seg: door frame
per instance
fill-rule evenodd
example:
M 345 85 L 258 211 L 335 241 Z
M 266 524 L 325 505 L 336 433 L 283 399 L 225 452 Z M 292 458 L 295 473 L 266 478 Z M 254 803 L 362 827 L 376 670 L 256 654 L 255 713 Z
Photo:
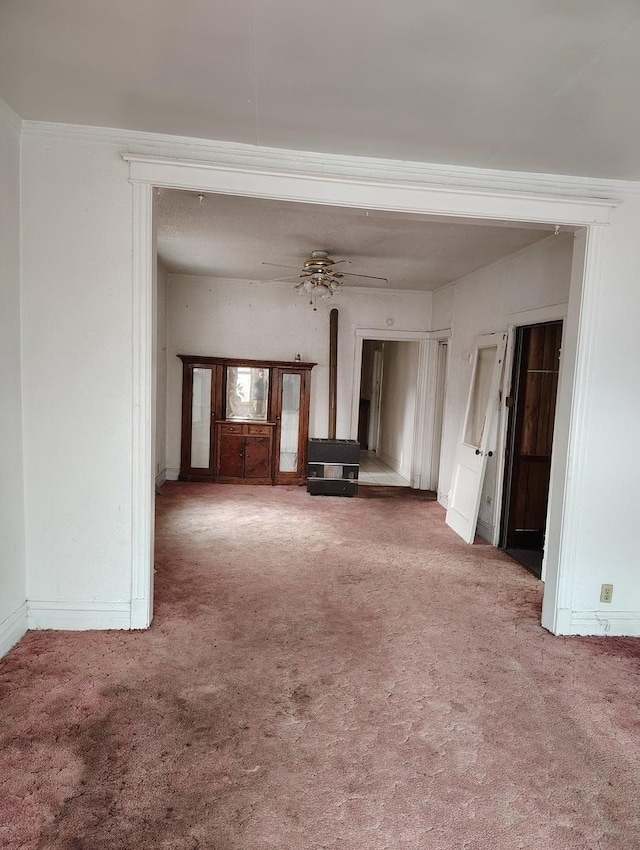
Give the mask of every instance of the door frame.
M 439 489 L 439 477 L 442 452 L 444 416 L 446 406 L 447 384 L 450 354 L 450 343 L 448 338 L 438 339 L 435 378 L 435 390 L 433 398 L 433 419 L 431 453 L 430 485 L 429 489 L 437 493 Z
M 495 547 L 499 546 L 504 507 L 504 485 L 509 412 L 505 400 L 511 395 L 516 342 L 516 329 L 520 327 L 559 321 L 563 321 L 562 348 L 564 348 L 568 303 L 564 302 L 556 305 L 511 314 L 508 329 L 507 349 L 505 359 L 505 373 L 502 398 L 499 414 L 497 455 L 495 504 L 497 508 L 494 519 L 494 528 L 491 542 Z M 541 580 L 545 582 L 547 555 L 547 543 L 545 538 L 542 567 Z M 565 358 L 561 354 L 560 363 L 560 371 L 556 398 L 559 399 Z M 547 525 L 549 522 L 551 499 L 551 477 L 550 482 L 547 512 Z M 553 446 L 555 447 L 556 437 L 557 407 L 554 422 Z M 552 447 L 551 471 L 554 467 L 554 450 Z M 565 374 L 564 381 L 569 380 Z
M 427 406 L 425 421 L 425 434 L 426 440 L 425 451 L 428 455 L 428 461 L 423 472 L 424 489 L 435 491 L 440 499 L 439 480 L 447 396 L 447 390 L 451 361 L 451 328 L 431 332 L 429 336 L 429 355 L 426 366 L 428 371 L 427 380 L 427 397 L 432 403 Z M 440 347 L 443 342 L 447 347 L 446 364 L 442 376 L 439 370 L 441 366 L 439 356 Z M 444 379 L 440 390 L 439 377 Z M 438 457 L 434 454 L 438 451 Z
M 131 561 L 130 628 L 148 628 L 153 614 L 153 538 L 155 410 L 153 347 L 153 306 L 156 256 L 153 205 L 153 188 L 169 188 L 377 210 L 476 221 L 541 223 L 570 229 L 575 233 L 569 301 L 556 420 L 557 445 L 551 473 L 546 583 L 541 624 L 556 634 L 571 634 L 579 523 L 580 493 L 584 483 L 584 459 L 580 447 L 586 426 L 586 410 L 599 298 L 606 279 L 601 272 L 611 214 L 619 202 L 605 198 L 571 195 L 571 185 L 531 175 L 407 163 L 398 163 L 308 153 L 292 154 L 278 150 L 220 143 L 195 144 L 183 139 L 181 144 L 149 146 L 160 154 L 123 152 L 132 186 L 132 326 Z M 426 345 L 420 344 L 426 361 Z M 185 158 L 186 153 L 201 159 Z M 584 191 L 578 183 L 575 192 Z
M 424 479 L 423 469 L 427 453 L 425 451 L 425 411 L 428 395 L 428 373 L 425 367 L 429 354 L 428 346 L 429 332 L 425 331 L 367 329 L 356 327 L 355 334 L 354 356 L 352 378 L 352 404 L 350 430 L 351 439 L 357 440 L 357 436 L 362 369 L 362 353 L 364 340 L 387 342 L 419 342 L 415 412 L 412 433 L 410 486 L 415 489 L 425 489 L 420 485 Z M 382 366 L 382 379 L 384 370 Z

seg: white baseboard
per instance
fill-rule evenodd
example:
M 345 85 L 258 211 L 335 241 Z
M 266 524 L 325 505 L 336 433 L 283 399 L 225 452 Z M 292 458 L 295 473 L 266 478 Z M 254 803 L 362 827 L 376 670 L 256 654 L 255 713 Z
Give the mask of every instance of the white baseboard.
M 437 496 L 437 501 L 443 508 L 448 509 L 448 493 L 443 493 L 445 492 L 438 491 Z
M 170 481 L 178 481 L 179 475 L 180 470 L 175 468 L 167 468 L 165 471 L 165 480 Z
M 131 605 L 127 602 L 113 602 L 109 603 L 95 602 L 78 602 L 31 600 L 27 602 L 27 624 L 29 629 L 88 630 L 129 629 L 131 625 Z
M 479 519 L 477 523 L 476 529 L 476 533 L 483 539 L 487 542 L 493 544 L 494 529 L 493 525 L 489 525 L 489 524 Z
M 385 464 L 398 474 L 409 481 L 411 480 L 411 469 L 403 469 L 400 460 L 386 454 L 378 453 L 377 456 L 381 462 Z
M 148 599 L 134 599 L 131 604 L 130 617 L 130 624 L 129 628 L 133 630 L 145 629 L 149 628 L 151 620 L 150 604 Z
M 27 603 L 24 602 L 12 613 L 5 618 L 0 624 L 0 657 L 4 656 L 23 636 L 28 631 L 27 620 Z
M 156 476 L 155 480 L 155 484 L 156 488 L 160 488 L 165 482 L 167 478 L 167 470 L 163 468 Z
M 607 612 L 602 610 L 584 611 L 575 611 L 571 613 L 570 634 L 582 636 L 617 636 L 640 637 L 640 611 L 617 611 Z
M 395 472 L 400 473 L 399 464 L 397 459 L 390 456 L 386 454 L 379 452 L 377 456 L 379 460 L 389 467 Z

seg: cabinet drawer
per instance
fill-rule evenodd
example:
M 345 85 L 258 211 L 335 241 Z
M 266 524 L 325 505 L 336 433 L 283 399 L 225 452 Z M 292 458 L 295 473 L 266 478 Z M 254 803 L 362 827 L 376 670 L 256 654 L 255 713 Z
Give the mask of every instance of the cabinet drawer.
M 251 424 L 247 426 L 247 434 L 252 435 L 260 435 L 269 436 L 272 431 L 272 426 L 264 425 Z
M 243 430 L 244 426 L 241 424 L 220 424 L 219 427 L 220 433 L 225 434 L 243 434 Z

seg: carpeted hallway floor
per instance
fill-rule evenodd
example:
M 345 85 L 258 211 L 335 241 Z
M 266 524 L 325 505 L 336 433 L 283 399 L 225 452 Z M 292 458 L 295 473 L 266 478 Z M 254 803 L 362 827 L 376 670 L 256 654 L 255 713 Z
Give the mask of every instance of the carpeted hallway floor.
M 177 484 L 166 484 L 158 501 L 156 620 L 148 633 L 30 633 L 0 664 L 0 847 L 12 850 L 402 850 L 636 850 L 640 846 L 639 639 L 555 639 L 538 626 L 542 585 L 505 555 L 486 545 L 464 546 L 444 524 L 440 505 L 424 500 L 311 498 L 303 489 Z

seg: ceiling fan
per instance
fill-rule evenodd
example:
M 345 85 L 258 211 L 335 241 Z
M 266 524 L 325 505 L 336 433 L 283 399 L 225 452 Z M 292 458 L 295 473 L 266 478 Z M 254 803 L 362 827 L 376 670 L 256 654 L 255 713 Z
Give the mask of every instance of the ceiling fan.
M 313 250 L 296 275 L 271 279 L 276 281 L 299 280 L 294 288 L 301 294 L 307 294 L 311 296 L 310 302 L 315 308 L 314 297 L 320 297 L 326 300 L 334 295 L 343 285 L 343 278 L 349 276 L 385 281 L 388 285 L 388 278 L 343 271 L 335 271 L 334 266 L 343 263 L 350 263 L 348 259 L 332 260 L 327 250 Z M 264 262 L 263 265 L 292 269 L 297 267 Z

